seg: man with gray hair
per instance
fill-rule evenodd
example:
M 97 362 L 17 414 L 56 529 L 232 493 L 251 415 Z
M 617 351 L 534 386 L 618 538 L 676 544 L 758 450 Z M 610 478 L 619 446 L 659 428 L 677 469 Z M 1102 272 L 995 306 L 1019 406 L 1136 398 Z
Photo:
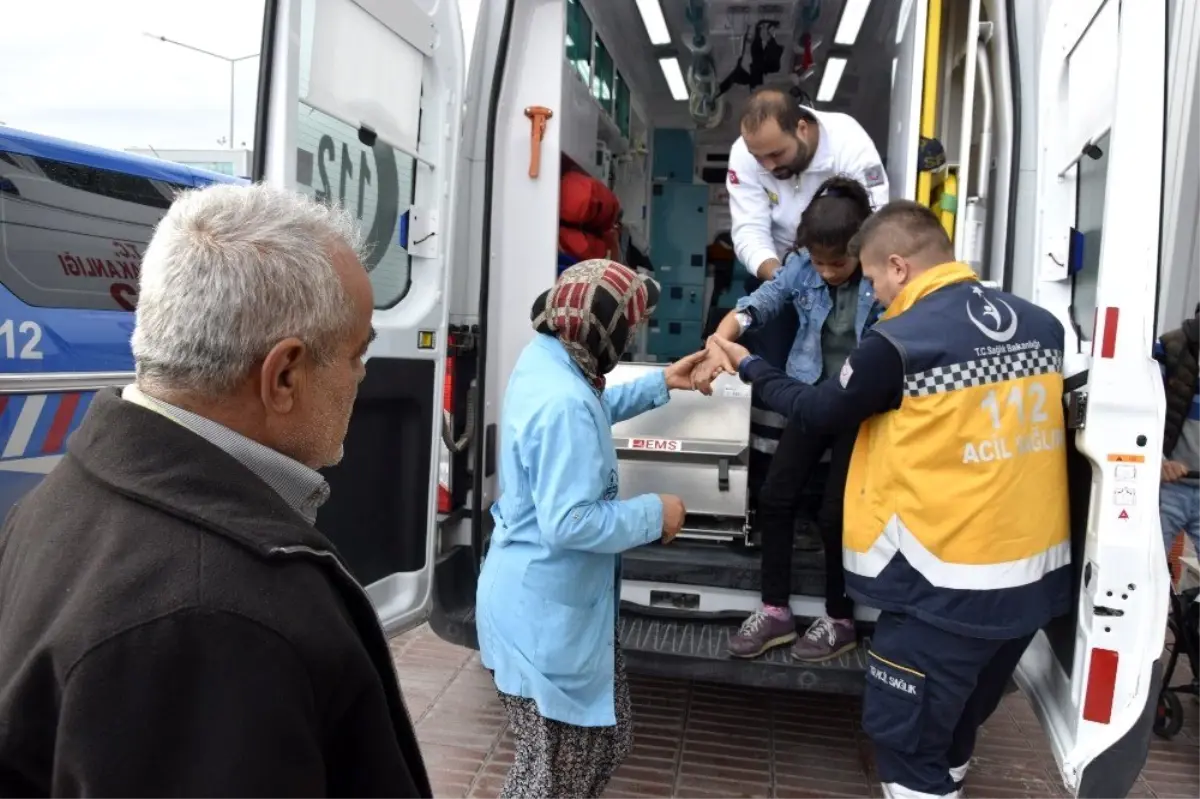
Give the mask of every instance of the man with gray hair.
M 0 795 L 433 796 L 375 610 L 313 522 L 330 489 L 316 469 L 338 462 L 372 330 L 372 288 L 358 255 L 358 228 L 344 214 L 292 193 L 265 186 L 223 186 L 182 194 L 162 219 L 144 257 L 133 344 L 137 383 L 96 395 L 62 462 L 11 511 L 0 538 Z

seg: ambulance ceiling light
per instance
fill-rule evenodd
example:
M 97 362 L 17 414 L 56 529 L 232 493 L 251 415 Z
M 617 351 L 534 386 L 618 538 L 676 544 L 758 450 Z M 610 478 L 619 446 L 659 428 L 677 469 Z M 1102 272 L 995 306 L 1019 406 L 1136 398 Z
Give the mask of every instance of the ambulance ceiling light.
M 834 40 L 837 45 L 852 46 L 855 42 L 870 5 L 870 0 L 846 0 Z
M 665 21 L 665 18 L 658 0 L 636 0 L 636 5 L 651 43 L 656 46 L 668 44 L 671 42 L 671 36 Z
M 672 56 L 659 59 L 660 67 L 674 100 L 679 101 L 687 100 L 689 95 L 677 57 Z
M 836 94 L 840 81 L 848 63 L 847 59 L 838 57 L 829 57 L 826 62 L 816 100 L 821 103 L 830 102 Z

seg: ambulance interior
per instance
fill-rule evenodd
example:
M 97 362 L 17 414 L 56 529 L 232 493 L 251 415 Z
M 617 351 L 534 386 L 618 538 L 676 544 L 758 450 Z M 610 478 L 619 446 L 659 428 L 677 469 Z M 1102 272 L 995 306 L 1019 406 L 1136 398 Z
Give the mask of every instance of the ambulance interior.
M 631 361 L 662 363 L 694 352 L 745 290 L 746 269 L 732 256 L 726 179 L 729 148 L 739 135 L 739 112 L 754 86 L 776 86 L 819 111 L 849 113 L 868 131 L 884 161 L 893 198 L 918 198 L 939 211 L 961 254 L 985 279 L 1004 282 L 1013 124 L 1009 52 L 985 1 L 953 3 L 871 0 L 567 0 L 563 113 L 556 117 L 563 151 L 559 241 L 560 269 L 574 260 L 614 253 L 611 226 L 617 222 L 616 260 L 650 270 L 663 286 L 659 306 Z M 755 487 L 765 475 L 749 468 L 751 444 L 762 424 L 780 426 L 783 418 L 751 408 L 748 391 L 734 377 L 723 377 L 711 398 L 679 394 L 666 406 L 613 429 L 621 462 L 622 495 L 655 492 L 681 494 L 690 512 L 682 539 L 672 548 L 646 547 L 624 556 L 622 598 L 626 609 L 649 619 L 702 619 L 716 659 L 724 657 L 720 641 L 758 602 L 760 562 L 754 518 Z M 859 691 L 862 667 L 854 653 L 814 667 L 790 663 L 781 651 L 738 666 L 739 680 L 843 691 Z M 824 562 L 816 530 L 800 524 L 793 561 L 793 609 L 801 619 L 823 615 Z M 824 479 L 821 471 L 804 489 L 806 516 L 814 518 Z M 622 383 L 651 366 L 619 366 L 609 380 Z M 921 135 L 940 143 L 945 163 L 935 160 L 936 146 L 920 146 Z M 861 607 L 861 620 L 869 623 L 877 613 Z
M 623 231 L 641 253 L 648 253 L 658 269 L 678 270 L 676 248 L 657 238 L 680 227 L 697 227 L 685 235 L 698 239 L 701 227 L 710 245 L 730 226 L 724 187 L 728 150 L 739 134 L 738 116 L 751 90 L 762 85 L 780 88 L 814 109 L 850 114 L 867 130 L 884 161 L 894 197 L 917 197 L 918 156 L 932 157 L 937 147 L 919 152 L 919 135 L 937 139 L 945 153 L 945 165 L 925 173 L 921 196 L 944 210 L 948 229 L 964 232 L 963 252 L 986 278 L 999 279 L 1003 271 L 1005 230 L 993 233 L 987 222 L 1008 216 L 987 213 L 990 206 L 1006 207 L 1013 128 L 1009 50 L 990 19 L 990 1 L 955 3 L 869 0 L 614 0 L 607 2 L 568 0 L 564 90 L 560 137 L 564 156 L 610 187 L 621 205 Z M 703 253 L 705 270 L 691 268 L 690 277 L 659 276 L 678 285 L 700 286 L 699 271 L 705 271 L 704 295 L 687 304 L 726 307 L 740 289 L 741 266 L 730 282 L 719 246 Z M 675 356 L 684 346 L 665 341 L 678 336 L 695 338 L 688 329 L 647 345 Z M 697 223 L 670 214 L 695 200 L 706 206 Z M 926 28 L 933 15 L 937 39 L 926 48 Z M 967 187 L 962 215 L 955 213 L 960 183 Z M 971 143 L 964 160 L 959 143 L 965 136 Z M 581 223 L 563 216 L 564 227 L 576 228 Z M 977 34 L 968 46 L 968 18 Z M 656 212 L 664 219 L 654 233 Z M 698 248 L 688 240 L 689 257 Z M 962 115 L 963 103 L 975 113 Z

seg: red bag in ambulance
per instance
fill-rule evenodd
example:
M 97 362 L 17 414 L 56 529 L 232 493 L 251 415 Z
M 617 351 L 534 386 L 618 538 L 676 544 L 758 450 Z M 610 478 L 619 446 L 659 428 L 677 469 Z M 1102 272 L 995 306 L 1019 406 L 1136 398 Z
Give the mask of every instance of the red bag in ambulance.
M 560 217 L 559 250 L 578 261 L 596 258 L 619 258 L 617 224 L 620 208 L 619 200 L 602 182 L 577 169 L 565 168 L 560 183 Z

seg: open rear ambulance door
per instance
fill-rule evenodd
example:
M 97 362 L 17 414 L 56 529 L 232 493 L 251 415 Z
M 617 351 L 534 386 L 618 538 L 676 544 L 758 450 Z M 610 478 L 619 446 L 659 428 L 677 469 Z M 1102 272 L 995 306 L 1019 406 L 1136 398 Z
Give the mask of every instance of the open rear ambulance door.
M 1078 596 L 1074 613 L 1051 624 L 1030 646 L 1016 675 L 1047 731 L 1066 787 L 1077 796 L 1125 796 L 1145 763 L 1162 674 L 1159 658 L 1165 638 L 1168 580 L 1157 506 L 1165 402 L 1159 369 L 1151 357 L 1158 278 L 1165 105 L 1166 0 L 1054 0 L 1044 30 L 1038 92 L 1037 227 L 1034 239 L 1035 301 L 1058 314 L 1068 331 L 1066 361 L 1068 388 L 1080 384 L 1067 398 L 1073 443 L 1070 479 L 1073 562 Z M 1085 295 L 1095 288 L 1094 305 Z
M 436 538 L 436 473 L 447 340 L 447 288 L 452 271 L 451 234 L 464 59 L 457 0 L 266 0 L 253 177 L 345 206 L 360 221 L 370 250 L 364 259 L 374 290 L 376 339 L 371 347 L 348 432 L 343 462 L 326 472 L 333 494 L 318 516 L 317 527 L 333 542 L 357 580 L 365 586 L 389 634 L 421 624 L 430 614 Z

